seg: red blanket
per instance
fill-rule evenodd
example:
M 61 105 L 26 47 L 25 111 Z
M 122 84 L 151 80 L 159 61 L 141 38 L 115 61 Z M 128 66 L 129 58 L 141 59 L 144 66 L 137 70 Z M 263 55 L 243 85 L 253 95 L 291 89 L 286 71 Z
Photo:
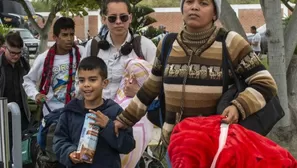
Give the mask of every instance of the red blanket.
M 215 167 L 218 168 L 297 168 L 297 162 L 289 152 L 272 141 L 252 131 L 248 130 L 237 124 L 231 124 L 229 128 L 227 140 L 225 145 L 219 156 Z M 170 143 L 168 149 L 169 154 L 172 165 L 173 168 L 210 168 L 214 157 L 218 149 L 220 132 L 221 116 L 214 116 L 210 117 L 196 117 L 184 119 L 183 121 L 176 125 L 171 136 Z

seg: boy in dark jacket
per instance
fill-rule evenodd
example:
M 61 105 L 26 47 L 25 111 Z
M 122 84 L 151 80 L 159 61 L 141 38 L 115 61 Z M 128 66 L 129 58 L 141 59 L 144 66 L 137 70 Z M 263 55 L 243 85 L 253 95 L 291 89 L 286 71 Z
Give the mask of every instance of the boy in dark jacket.
M 87 57 L 81 61 L 78 68 L 79 88 L 83 99 L 74 99 L 66 105 L 60 117 L 55 133 L 53 150 L 56 154 L 59 161 L 61 163 L 68 167 L 79 168 L 121 168 L 121 163 L 119 154 L 127 154 L 135 148 L 135 141 L 133 137 L 132 128 L 121 130 L 118 135 L 115 134 L 113 121 L 115 120 L 117 115 L 122 111 L 122 108 L 112 100 L 102 98 L 102 90 L 108 85 L 107 74 L 107 67 L 103 60 L 97 57 Z M 77 150 L 82 128 L 84 123 L 85 115 L 88 113 L 93 113 L 96 117 L 91 119 L 95 121 L 92 125 L 100 127 L 96 149 L 92 164 L 86 163 L 79 159 Z

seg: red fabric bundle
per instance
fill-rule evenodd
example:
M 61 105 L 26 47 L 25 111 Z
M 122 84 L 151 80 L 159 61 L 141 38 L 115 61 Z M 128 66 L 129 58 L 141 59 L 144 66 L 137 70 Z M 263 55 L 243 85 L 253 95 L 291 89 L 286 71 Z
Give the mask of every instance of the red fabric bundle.
M 252 131 L 248 130 L 237 124 L 231 124 L 229 128 L 227 140 L 225 145 L 219 156 L 215 167 L 218 168 L 290 168 L 297 168 L 297 162 L 289 152 L 267 138 L 260 135 Z M 221 116 L 213 116 L 209 117 L 195 117 L 184 119 L 183 121 L 176 125 L 172 133 L 168 150 L 171 162 L 173 168 L 210 168 L 214 157 L 218 149 L 220 132 Z

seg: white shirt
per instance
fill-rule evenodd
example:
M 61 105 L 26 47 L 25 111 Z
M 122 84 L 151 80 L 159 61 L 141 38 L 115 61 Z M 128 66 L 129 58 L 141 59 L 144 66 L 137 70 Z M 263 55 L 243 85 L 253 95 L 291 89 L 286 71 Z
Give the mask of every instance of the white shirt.
M 130 54 L 126 55 L 120 55 L 118 49 L 114 46 L 110 36 L 110 32 L 108 32 L 106 39 L 110 44 L 110 48 L 108 50 L 104 50 L 100 49 L 98 54 L 97 56 L 103 59 L 107 65 L 108 71 L 108 79 L 110 83 L 109 84 L 103 91 L 103 98 L 108 99 L 114 99 L 117 91 L 120 85 L 121 80 L 123 76 L 125 61 L 129 58 L 138 58 L 138 57 L 134 51 L 133 49 Z M 155 45 L 152 41 L 147 38 L 143 36 L 141 36 L 141 47 L 145 60 L 152 64 L 153 64 L 154 60 L 156 56 L 156 51 L 157 49 Z M 91 39 L 86 45 L 85 54 L 86 56 L 90 56 L 91 50 Z M 125 41 L 122 45 L 123 46 L 126 42 L 130 42 L 131 40 L 131 35 L 129 32 L 128 34 Z
M 258 42 L 258 45 L 257 46 L 253 45 L 251 45 L 251 46 L 254 52 L 255 51 L 260 52 L 261 50 L 260 43 L 261 45 L 261 35 L 258 33 L 257 33 L 252 37 L 252 41 L 251 42 L 253 43 Z
M 46 95 L 47 99 L 46 103 L 47 103 L 51 111 L 60 108 L 64 107 L 66 95 L 68 77 L 69 73 L 68 69 L 69 65 L 69 54 L 64 55 L 56 55 L 54 59 L 53 71 L 52 76 L 51 85 L 48 94 Z M 47 50 L 36 58 L 28 74 L 23 77 L 24 81 L 23 86 L 26 93 L 30 99 L 35 100 L 36 95 L 40 92 L 38 90 L 39 86 L 37 84 L 40 82 L 44 64 L 45 59 L 49 51 Z M 75 77 L 76 69 L 76 58 L 74 54 L 73 63 L 73 77 Z M 81 60 L 84 56 L 84 47 L 78 46 L 79 50 L 81 54 Z M 43 115 L 45 116 L 49 113 L 45 106 L 43 109 Z M 73 78 L 73 84 L 71 92 L 75 92 L 74 81 L 75 81 Z M 73 53 L 75 53 L 75 49 L 73 47 Z

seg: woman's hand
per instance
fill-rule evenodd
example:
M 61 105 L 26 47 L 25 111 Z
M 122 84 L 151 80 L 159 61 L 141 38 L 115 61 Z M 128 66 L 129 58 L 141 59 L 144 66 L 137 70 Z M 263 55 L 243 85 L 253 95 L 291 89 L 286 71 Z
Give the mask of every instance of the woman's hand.
M 73 151 L 75 152 L 70 153 L 69 157 L 71 161 L 75 164 L 82 163 L 83 161 L 79 159 L 79 153 L 77 151 Z
M 114 122 L 114 130 L 117 137 L 119 134 L 119 129 L 125 129 L 128 127 L 126 126 L 121 122 L 117 120 L 112 121 Z
M 237 107 L 233 105 L 228 106 L 223 112 L 222 115 L 224 117 L 226 117 L 221 121 L 228 124 L 231 124 L 238 123 L 239 115 L 239 113 Z
M 92 110 L 90 110 L 88 111 L 94 114 L 95 114 L 96 117 L 89 116 L 91 117 L 88 117 L 92 119 L 96 122 L 90 124 L 97 126 L 98 126 L 102 128 L 105 128 L 109 121 L 109 118 L 101 112 L 99 111 L 96 112 Z
M 129 76 L 131 77 L 125 79 L 125 83 L 124 92 L 127 97 L 134 97 L 140 88 L 136 79 L 134 75 Z

